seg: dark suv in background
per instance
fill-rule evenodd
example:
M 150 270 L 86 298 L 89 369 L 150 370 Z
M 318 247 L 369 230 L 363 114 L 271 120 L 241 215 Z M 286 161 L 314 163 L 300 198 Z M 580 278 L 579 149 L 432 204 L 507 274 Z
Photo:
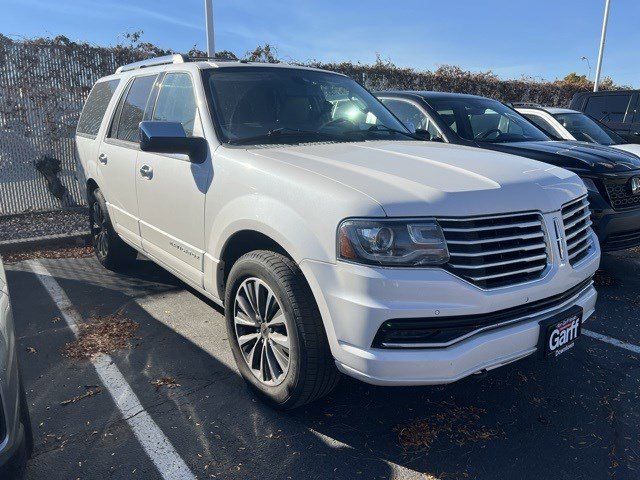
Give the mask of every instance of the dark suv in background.
M 640 158 L 628 152 L 605 146 L 574 141 L 556 141 L 512 108 L 498 101 L 480 96 L 450 93 L 421 91 L 388 91 L 375 94 L 407 127 L 426 139 L 489 149 L 527 157 L 571 170 L 582 178 L 588 190 L 592 214 L 591 219 L 604 251 L 620 250 L 640 245 Z
M 576 93 L 571 100 L 570 108 L 581 111 L 601 122 L 631 143 L 640 143 L 640 90 L 619 90 L 615 91 L 584 92 Z

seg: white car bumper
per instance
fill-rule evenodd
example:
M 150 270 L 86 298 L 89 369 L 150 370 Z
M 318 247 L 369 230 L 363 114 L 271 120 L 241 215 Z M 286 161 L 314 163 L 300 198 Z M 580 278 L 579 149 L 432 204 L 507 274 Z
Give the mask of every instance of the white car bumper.
M 492 369 L 522 358 L 536 351 L 540 331 L 539 322 L 577 305 L 583 308 L 583 322 L 593 314 L 597 293 L 590 282 L 549 308 L 534 309 L 525 316 L 514 316 L 510 322 L 499 322 L 503 326 L 489 328 L 439 347 L 419 348 L 374 348 L 372 344 L 381 325 L 388 320 L 407 319 L 442 320 L 448 317 L 478 316 L 537 302 L 561 295 L 589 279 L 598 268 L 600 253 L 596 240 L 594 250 L 575 267 L 565 263 L 556 264 L 540 279 L 524 284 L 490 290 L 483 290 L 441 269 L 408 269 L 376 268 L 339 262 L 334 264 L 305 260 L 299 264 L 311 287 L 321 312 L 336 365 L 344 373 L 369 383 L 381 385 L 416 385 L 449 383 L 474 373 Z

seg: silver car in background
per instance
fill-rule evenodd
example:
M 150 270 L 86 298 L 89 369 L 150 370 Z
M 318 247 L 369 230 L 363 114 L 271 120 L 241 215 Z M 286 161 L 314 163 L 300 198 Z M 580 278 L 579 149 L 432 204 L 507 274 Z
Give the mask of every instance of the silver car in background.
M 31 452 L 33 442 L 28 407 L 19 371 L 13 321 L 6 277 L 3 265 L 0 258 L 0 479 L 22 478 L 27 459 Z

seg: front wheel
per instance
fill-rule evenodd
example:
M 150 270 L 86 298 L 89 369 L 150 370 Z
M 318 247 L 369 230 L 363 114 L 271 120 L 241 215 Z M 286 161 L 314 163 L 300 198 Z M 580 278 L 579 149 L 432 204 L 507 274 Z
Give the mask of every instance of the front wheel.
M 254 251 L 243 256 L 234 264 L 229 275 L 225 298 L 225 312 L 228 335 L 236 362 L 243 377 L 260 396 L 273 405 L 285 409 L 291 409 L 311 402 L 329 393 L 337 383 L 339 376 L 332 357 L 318 308 L 302 273 L 292 260 L 278 253 L 267 251 Z

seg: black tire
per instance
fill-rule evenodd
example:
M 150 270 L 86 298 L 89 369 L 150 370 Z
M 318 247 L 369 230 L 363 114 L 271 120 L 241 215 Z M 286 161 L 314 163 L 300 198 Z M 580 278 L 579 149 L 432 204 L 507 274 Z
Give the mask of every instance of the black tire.
M 23 434 L 20 445 L 18 445 L 13 455 L 6 464 L 0 467 L 0 478 L 4 479 L 21 480 L 25 477 L 26 473 L 27 461 L 31 457 L 33 449 L 33 436 L 30 419 L 29 411 L 23 384 L 20 375 L 19 408 L 19 415 L 23 430 Z
M 90 226 L 94 251 L 97 258 L 103 266 L 110 270 L 117 271 L 129 268 L 137 256 L 137 251 L 122 240 L 115 231 L 112 225 L 104 197 L 99 188 L 96 188 L 90 196 L 89 207 Z
M 335 386 L 340 378 L 332 356 L 320 314 L 311 291 L 302 273 L 296 264 L 286 256 L 274 252 L 257 250 L 243 255 L 233 266 L 228 277 L 225 295 L 225 314 L 229 340 L 235 360 L 242 376 L 257 394 L 268 403 L 278 408 L 289 410 L 312 402 L 328 394 Z M 257 278 L 266 283 L 275 295 L 285 314 L 290 345 L 289 352 L 289 367 L 284 379 L 277 385 L 268 385 L 260 381 L 252 372 L 245 360 L 237 338 L 234 319 L 236 294 L 244 281 L 249 278 Z

